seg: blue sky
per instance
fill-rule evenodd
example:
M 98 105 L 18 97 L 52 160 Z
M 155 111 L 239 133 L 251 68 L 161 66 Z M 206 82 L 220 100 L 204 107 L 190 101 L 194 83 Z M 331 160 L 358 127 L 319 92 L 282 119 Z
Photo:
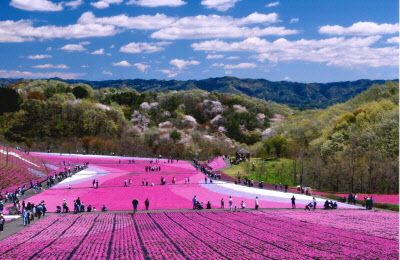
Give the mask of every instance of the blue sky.
M 365 79 L 398 79 L 399 65 L 399 2 L 395 0 L 376 1 L 366 0 L 304 0 L 300 1 L 228 0 L 11 0 L 2 0 L 0 4 L 0 78 L 45 78 L 54 77 L 95 80 L 126 79 L 134 78 L 175 80 L 202 79 L 213 77 L 233 76 L 241 78 L 261 78 L 273 81 L 326 82 Z

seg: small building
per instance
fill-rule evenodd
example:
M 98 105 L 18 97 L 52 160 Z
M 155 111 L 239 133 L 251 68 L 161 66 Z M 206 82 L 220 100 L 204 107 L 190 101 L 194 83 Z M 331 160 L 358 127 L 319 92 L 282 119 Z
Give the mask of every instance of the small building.
M 236 152 L 236 160 L 240 160 L 241 159 L 243 161 L 249 161 L 250 159 L 250 152 L 245 149 L 242 148 L 240 149 Z

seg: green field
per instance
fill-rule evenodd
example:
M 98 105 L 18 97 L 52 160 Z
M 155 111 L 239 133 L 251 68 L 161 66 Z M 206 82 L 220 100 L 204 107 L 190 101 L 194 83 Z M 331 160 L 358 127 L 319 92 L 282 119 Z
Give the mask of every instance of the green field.
M 289 186 L 293 186 L 294 173 L 293 166 L 293 160 L 289 159 L 277 159 L 270 161 L 265 161 L 259 158 L 252 158 L 250 162 L 243 162 L 237 165 L 232 165 L 232 167 L 228 169 L 222 170 L 222 172 L 234 178 L 238 178 L 239 176 L 243 178 L 247 177 L 257 182 L 262 181 L 269 184 L 282 183 L 283 185 L 288 184 Z

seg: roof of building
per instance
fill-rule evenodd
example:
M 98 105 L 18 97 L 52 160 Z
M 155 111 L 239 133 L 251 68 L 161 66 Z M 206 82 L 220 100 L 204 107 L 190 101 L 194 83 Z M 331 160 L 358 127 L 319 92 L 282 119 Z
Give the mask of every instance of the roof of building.
M 238 150 L 237 153 L 250 153 L 250 152 L 243 148 L 242 148 Z

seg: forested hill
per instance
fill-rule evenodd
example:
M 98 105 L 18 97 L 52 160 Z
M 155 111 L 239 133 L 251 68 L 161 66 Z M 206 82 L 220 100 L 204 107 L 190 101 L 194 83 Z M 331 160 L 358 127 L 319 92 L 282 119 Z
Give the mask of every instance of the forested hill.
M 275 82 L 262 79 L 241 79 L 233 77 L 224 77 L 220 78 L 212 78 L 201 80 L 193 80 L 183 81 L 169 80 L 171 81 L 153 79 L 153 80 L 134 79 L 122 80 L 96 81 L 76 80 L 68 80 L 56 79 L 70 83 L 84 83 L 89 85 L 95 89 L 110 87 L 117 88 L 132 88 L 140 92 L 166 92 L 172 90 L 182 90 L 199 89 L 211 92 L 238 94 L 243 94 L 267 100 L 272 100 L 278 103 L 286 104 L 294 108 L 304 109 L 317 108 L 325 108 L 337 103 L 345 102 L 365 90 L 374 84 L 383 84 L 385 80 L 368 80 L 364 79 L 355 81 L 324 83 L 303 83 L 283 81 Z M 22 80 L 20 79 L 0 79 L 0 85 L 6 86 Z

